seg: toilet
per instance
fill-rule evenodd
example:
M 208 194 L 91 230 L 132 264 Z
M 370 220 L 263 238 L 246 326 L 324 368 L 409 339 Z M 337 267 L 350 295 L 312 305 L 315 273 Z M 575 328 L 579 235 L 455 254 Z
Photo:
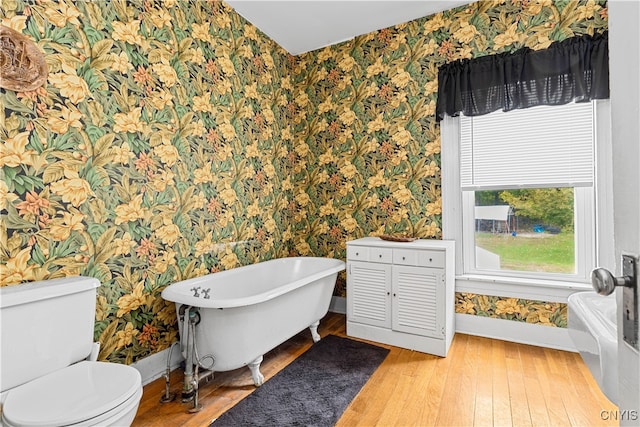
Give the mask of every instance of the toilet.
M 142 396 L 141 376 L 135 368 L 126 365 L 96 361 L 99 345 L 93 342 L 96 294 L 99 281 L 88 277 L 72 277 L 0 287 L 0 397 L 3 426 L 130 426 L 135 416 Z

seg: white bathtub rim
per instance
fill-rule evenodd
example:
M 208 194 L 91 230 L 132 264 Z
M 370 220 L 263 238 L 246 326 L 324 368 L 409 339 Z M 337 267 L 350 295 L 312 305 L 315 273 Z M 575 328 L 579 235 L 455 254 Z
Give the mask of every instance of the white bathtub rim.
M 200 308 L 209 308 L 222 309 L 254 305 L 283 295 L 305 285 L 345 270 L 346 266 L 345 262 L 337 259 L 321 257 L 292 257 L 288 258 L 276 258 L 266 261 L 202 276 L 173 283 L 166 287 L 161 294 L 162 298 L 168 301 Z M 232 276 L 237 269 L 257 266 L 262 263 L 284 260 L 296 260 L 294 259 L 319 260 L 327 264 L 327 268 L 308 276 L 304 276 L 297 280 L 283 284 L 273 289 L 245 297 L 218 299 L 213 298 L 207 299 L 187 294 L 182 289 L 189 290 L 192 286 L 204 285 L 208 283 L 211 275 L 216 275 L 220 280 L 228 275 Z

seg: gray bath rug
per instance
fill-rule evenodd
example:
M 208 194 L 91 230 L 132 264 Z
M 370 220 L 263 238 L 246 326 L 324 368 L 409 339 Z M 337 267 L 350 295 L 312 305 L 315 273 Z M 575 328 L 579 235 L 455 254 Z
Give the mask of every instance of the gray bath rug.
M 210 427 L 240 426 L 333 426 L 353 399 L 387 355 L 389 350 L 384 348 L 332 335 L 322 339 L 282 370 L 212 423 Z

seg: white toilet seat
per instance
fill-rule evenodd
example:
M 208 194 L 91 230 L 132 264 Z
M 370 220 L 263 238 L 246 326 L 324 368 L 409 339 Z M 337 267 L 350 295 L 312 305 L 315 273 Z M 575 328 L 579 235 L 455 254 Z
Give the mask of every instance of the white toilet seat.
M 109 420 L 118 420 L 125 412 L 137 409 L 142 393 L 141 377 L 137 370 L 129 366 L 113 363 L 82 361 L 17 387 L 9 391 L 3 404 L 2 415 L 3 421 L 10 425 L 31 426 L 35 427 L 54 426 L 109 424 Z

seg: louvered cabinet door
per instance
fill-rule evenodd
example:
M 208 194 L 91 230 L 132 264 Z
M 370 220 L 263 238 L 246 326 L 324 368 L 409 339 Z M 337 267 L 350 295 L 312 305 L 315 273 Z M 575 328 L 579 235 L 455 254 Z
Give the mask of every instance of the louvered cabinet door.
M 445 286 L 444 271 L 440 269 L 394 265 L 392 273 L 392 330 L 436 338 L 444 338 L 445 334 L 444 327 L 444 298 Z
M 347 316 L 350 321 L 387 328 L 391 327 L 390 295 L 391 289 L 391 265 L 365 262 L 349 261 L 347 268 L 348 279 L 347 284 Z

